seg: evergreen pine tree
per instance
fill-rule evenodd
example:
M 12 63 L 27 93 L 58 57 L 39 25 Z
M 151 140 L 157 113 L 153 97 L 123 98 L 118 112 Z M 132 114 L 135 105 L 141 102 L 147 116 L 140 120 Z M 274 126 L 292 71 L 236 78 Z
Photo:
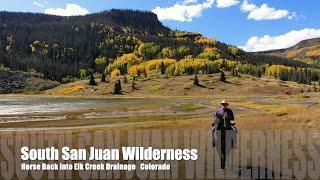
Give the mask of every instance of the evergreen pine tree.
M 197 75 L 197 73 L 195 73 L 194 81 L 193 84 L 197 86 L 201 85 L 199 83 L 199 81 Z
M 162 76 L 164 73 L 165 75 L 165 66 L 163 61 L 162 60 L 160 67 Z
M 285 76 L 284 72 L 281 71 L 279 74 L 279 78 L 280 80 L 285 81 Z
M 106 82 L 106 74 L 104 73 L 102 73 L 101 80 L 101 82 Z
M 89 85 L 94 86 L 98 85 L 97 84 L 94 78 L 93 72 L 92 74 L 91 72 L 90 78 Z
M 132 90 L 133 90 L 137 89 L 135 87 L 135 77 L 133 77 L 131 86 Z
M 220 76 L 219 80 L 223 82 L 226 82 L 226 77 L 223 71 L 222 70 Z
M 114 90 L 114 94 L 121 94 L 122 89 L 121 86 L 121 81 L 119 80 L 117 80 L 116 84 L 115 82 Z

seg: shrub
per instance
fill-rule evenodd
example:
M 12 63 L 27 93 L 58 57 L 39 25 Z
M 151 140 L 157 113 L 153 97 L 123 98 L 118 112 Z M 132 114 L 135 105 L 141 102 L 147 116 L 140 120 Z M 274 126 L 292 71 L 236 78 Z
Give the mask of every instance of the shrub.
M 3 64 L 0 64 L 0 71 L 3 71 L 8 72 L 12 70 L 10 68 L 6 68 Z
M 25 87 L 22 91 L 24 92 L 22 93 L 29 94 L 38 94 L 42 91 L 43 91 L 54 88 L 60 85 L 60 83 L 56 81 L 44 81 L 46 82 L 42 82 L 39 84 L 33 85 L 29 85 Z
M 111 64 L 107 67 L 107 71 L 110 72 L 114 71 L 112 70 L 118 69 L 120 72 L 120 74 L 127 74 L 128 70 L 128 67 L 139 64 L 141 62 L 138 58 L 138 57 L 133 54 L 124 54 L 123 56 L 119 57 Z
M 205 48 L 202 53 L 201 52 L 198 56 L 199 59 L 205 59 L 214 60 L 220 58 L 220 55 L 218 51 L 214 48 Z
M 127 76 L 125 74 L 123 80 L 126 85 L 128 82 Z
M 120 76 L 121 75 L 120 70 L 116 69 L 114 69 L 111 73 L 112 78 L 113 77 Z
M 74 78 L 70 76 L 66 76 L 68 77 L 62 78 L 61 82 L 62 84 L 66 84 L 72 82 L 74 82 Z
M 214 39 L 210 38 L 207 38 L 202 36 L 197 38 L 196 37 L 196 41 L 198 44 L 205 45 L 212 45 L 214 46 L 218 44 L 218 41 Z
M 155 43 L 151 42 L 153 43 L 149 43 L 141 44 L 139 48 L 138 49 L 138 54 L 145 60 L 156 58 L 160 50 L 160 46 L 159 46 Z
M 165 47 L 167 48 L 163 48 L 160 54 L 162 58 L 173 58 L 174 57 L 176 53 L 175 50 L 170 47 Z
M 183 58 L 188 55 L 190 54 L 190 48 L 186 46 L 180 46 L 177 50 L 177 55 L 179 58 Z
M 173 64 L 171 65 L 166 68 L 166 72 L 165 72 L 167 75 L 174 76 L 175 68 L 175 64 Z
M 231 46 L 230 47 L 229 45 L 228 50 L 232 55 L 237 56 L 239 53 L 239 49 L 235 47 Z
M 156 92 L 161 90 L 165 87 L 163 85 L 159 84 L 151 84 L 151 86 L 150 84 L 148 88 L 149 92 Z
M 160 69 L 161 67 L 161 63 L 163 63 L 165 67 L 167 67 L 176 62 L 176 60 L 172 59 L 154 59 L 156 60 L 151 60 L 144 63 L 146 71 L 148 72 L 156 69 Z
M 80 76 L 81 79 L 85 79 L 87 76 L 87 70 L 85 69 L 81 69 L 79 70 Z
M 148 73 L 153 70 L 157 69 L 161 69 L 162 62 L 165 68 L 176 62 L 176 60 L 172 59 L 154 59 L 156 60 L 151 60 L 138 65 L 134 65 L 128 68 L 128 74 L 133 75 L 131 76 L 136 76 L 136 75 L 140 76 L 140 74 L 143 74 Z
M 134 76 L 134 75 L 138 75 L 139 73 L 139 65 L 134 65 L 130 67 L 129 66 L 128 73 L 128 74 Z
M 175 70 L 175 74 L 178 75 L 183 74 L 190 75 L 201 71 L 203 73 L 212 74 L 210 73 L 218 72 L 219 69 L 218 68 L 212 61 L 204 59 L 184 59 L 176 63 Z

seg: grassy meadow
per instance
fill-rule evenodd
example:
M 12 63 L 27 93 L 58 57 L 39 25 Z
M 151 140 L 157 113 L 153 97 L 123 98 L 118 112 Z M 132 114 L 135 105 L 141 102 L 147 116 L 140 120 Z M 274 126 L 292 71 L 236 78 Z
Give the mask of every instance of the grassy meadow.
M 193 84 L 194 76 L 165 77 L 156 73 L 150 77 L 135 80 L 135 89 L 132 89 L 131 78 L 127 77 L 128 83 L 123 82 L 123 76 L 109 77 L 109 83 L 98 82 L 97 86 L 88 86 L 88 80 L 65 84 L 37 95 L 32 96 L 18 95 L 0 96 L 4 99 L 7 98 L 22 103 L 28 98 L 32 102 L 47 103 L 48 109 L 57 102 L 61 104 L 56 110 L 21 114 L 4 115 L 0 116 L 1 134 L 12 133 L 17 137 L 24 133 L 31 141 L 32 135 L 39 133 L 37 137 L 40 141 L 45 139 L 44 134 L 49 136 L 60 137 L 59 135 L 70 134 L 72 138 L 69 145 L 78 148 L 80 140 L 86 136 L 93 137 L 101 132 L 106 139 L 116 136 L 112 133 L 117 133 L 120 140 L 119 144 L 112 144 L 107 147 L 119 147 L 131 145 L 149 146 L 148 141 L 144 141 L 144 137 L 152 137 L 150 133 L 159 131 L 163 133 L 168 132 L 176 133 L 179 138 L 174 146 L 168 145 L 166 140 L 152 143 L 154 147 L 164 147 L 186 148 L 186 133 L 200 138 L 198 144 L 192 146 L 199 149 L 200 160 L 195 162 L 195 167 L 203 167 L 197 164 L 203 159 L 209 162 L 212 157 L 215 164 L 218 157 L 216 151 L 210 147 L 210 134 L 212 119 L 212 114 L 219 105 L 220 99 L 227 99 L 230 103 L 230 108 L 234 110 L 236 119 L 236 125 L 239 131 L 259 131 L 263 132 L 281 130 L 302 130 L 306 132 L 313 130 L 319 131 L 320 123 L 320 92 L 313 92 L 314 86 L 298 84 L 293 82 L 286 82 L 267 77 L 258 78 L 247 75 L 236 77 L 227 74 L 227 82 L 219 82 L 219 74 L 207 75 L 198 75 L 201 87 Z M 177 177 L 188 177 L 187 162 L 169 162 L 178 168 Z M 122 95 L 113 95 L 114 84 L 119 78 L 122 83 Z M 153 176 L 149 173 L 136 172 L 129 178 L 139 179 L 146 176 L 153 177 L 161 177 L 161 175 Z M 254 155 L 250 154 L 248 163 L 240 164 L 239 168 L 255 168 L 255 164 L 251 161 Z M 212 173 L 217 173 L 217 166 L 206 162 L 204 166 L 207 173 L 212 169 Z M 198 178 L 208 178 L 217 177 L 217 174 L 209 175 L 193 175 Z M 133 143 L 128 140 L 132 137 L 132 133 L 141 138 Z M 58 173 L 45 173 L 43 177 L 56 177 Z M 74 171 L 71 176 L 76 179 L 81 177 L 80 173 Z M 285 173 L 277 169 L 273 169 L 274 174 L 280 173 L 285 178 Z M 95 142 L 88 141 L 85 147 L 96 146 Z M 240 171 L 234 171 L 232 177 L 237 178 Z M 292 161 L 297 157 L 293 157 L 289 162 L 289 168 L 293 168 Z M 253 178 L 253 175 L 242 175 L 241 177 Z M 249 143 L 247 148 L 251 151 L 253 145 Z M 127 176 L 125 172 L 120 172 L 122 178 Z M 296 176 L 289 173 L 287 177 L 291 178 Z M 314 134 L 316 140 L 320 138 L 318 134 Z M 257 167 L 268 168 L 261 164 Z M 227 178 L 224 173 L 220 178 Z M 102 144 L 108 140 L 101 140 Z M 208 137 L 202 140 L 204 136 Z M 316 146 L 319 151 L 320 147 Z

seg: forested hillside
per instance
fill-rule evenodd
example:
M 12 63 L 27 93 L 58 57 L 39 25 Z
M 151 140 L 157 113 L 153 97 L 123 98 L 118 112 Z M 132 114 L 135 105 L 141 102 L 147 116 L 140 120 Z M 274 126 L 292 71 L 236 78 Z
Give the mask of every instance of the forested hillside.
M 262 52 L 260 52 L 261 54 L 279 56 L 279 57 L 290 58 L 297 60 L 298 60 L 312 64 L 317 64 L 319 67 L 320 63 L 320 38 L 315 38 L 313 39 L 305 40 L 300 42 L 294 46 L 286 49 L 274 50 Z
M 175 76 L 187 74 L 220 72 L 221 69 L 231 71 L 235 74 L 242 73 L 260 76 L 264 74 L 302 83 L 309 83 L 319 80 L 319 70 L 314 66 L 300 61 L 290 60 L 281 57 L 260 55 L 253 53 L 247 53 L 233 46 L 225 44 L 214 39 L 204 37 L 200 34 L 187 32 L 173 31 L 161 24 L 158 20 L 156 15 L 150 12 L 127 10 L 112 10 L 83 16 L 69 17 L 61 17 L 41 14 L 0 12 L 0 65 L 13 70 L 17 70 L 40 73 L 44 78 L 64 82 L 69 82 L 76 78 L 87 78 L 95 74 L 116 76 L 128 74 L 134 76 L 148 75 L 151 70 L 159 69 L 164 74 Z

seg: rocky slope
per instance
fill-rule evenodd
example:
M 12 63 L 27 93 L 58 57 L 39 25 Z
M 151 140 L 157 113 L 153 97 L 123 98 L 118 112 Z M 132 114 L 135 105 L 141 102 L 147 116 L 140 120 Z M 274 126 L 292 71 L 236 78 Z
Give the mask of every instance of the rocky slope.
M 5 70 L 0 70 L 0 94 L 19 93 L 19 92 L 32 93 L 36 93 L 46 89 L 52 88 L 57 86 L 60 84 L 57 82 L 42 79 L 39 75 L 32 73 L 21 72 Z

